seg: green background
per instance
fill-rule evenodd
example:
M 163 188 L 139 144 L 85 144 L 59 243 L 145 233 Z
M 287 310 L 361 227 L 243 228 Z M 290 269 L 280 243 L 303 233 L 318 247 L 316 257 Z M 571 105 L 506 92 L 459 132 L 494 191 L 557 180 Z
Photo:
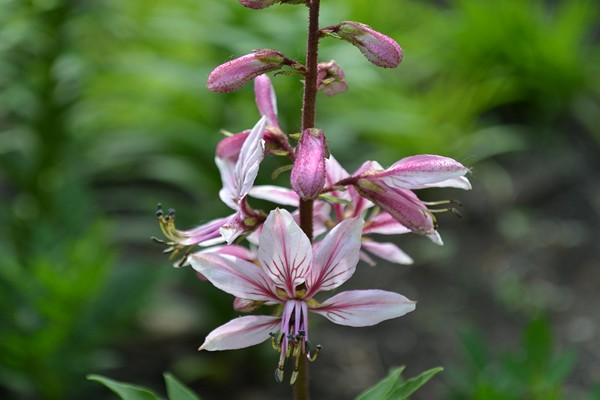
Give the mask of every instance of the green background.
M 304 54 L 306 11 L 302 6 L 275 6 L 262 11 L 247 10 L 234 0 L 0 0 L 0 251 L 0 397 L 8 399 L 80 399 L 111 398 L 106 389 L 84 379 L 86 374 L 97 373 L 150 386 L 161 392 L 163 371 L 171 371 L 206 399 L 242 399 L 287 397 L 290 389 L 271 380 L 277 357 L 268 344 L 237 352 L 196 353 L 206 333 L 235 315 L 231 310 L 231 297 L 196 279 L 191 270 L 176 270 L 151 236 L 161 237 L 154 213 L 158 202 L 177 209 L 178 227 L 188 228 L 230 212 L 217 198 L 221 184 L 213 159 L 221 128 L 235 133 L 251 127 L 258 118 L 251 85 L 231 94 L 216 94 L 204 89 L 207 76 L 215 66 L 258 48 L 274 48 L 301 62 Z M 423 238 L 405 235 L 397 240 L 416 261 L 413 266 L 360 266 L 350 287 L 396 290 L 420 302 L 415 313 L 375 328 L 353 329 L 316 321 L 310 337 L 325 346 L 313 368 L 312 380 L 316 398 L 349 399 L 384 376 L 389 367 L 405 364 L 410 376 L 440 364 L 447 369 L 414 398 L 467 399 L 588 399 L 599 398 L 600 354 L 598 305 L 600 194 L 600 94 L 599 7 L 596 1 L 454 0 L 441 2 L 322 0 L 321 26 L 348 20 L 361 21 L 399 41 L 405 58 L 398 69 L 377 69 L 348 43 L 322 40 L 321 61 L 336 60 L 345 70 L 350 91 L 332 98 L 319 96 L 317 122 L 326 133 L 332 154 L 351 172 L 367 159 L 387 166 L 405 156 L 424 153 L 452 156 L 472 169 L 473 192 L 437 191 L 422 193 L 423 199 L 460 199 L 464 218 L 440 215 L 441 233 L 447 245 L 439 248 Z M 278 98 L 281 125 L 289 134 L 299 130 L 302 85 L 297 77 L 271 76 Z M 270 171 L 280 160 L 267 159 L 258 181 L 268 184 Z

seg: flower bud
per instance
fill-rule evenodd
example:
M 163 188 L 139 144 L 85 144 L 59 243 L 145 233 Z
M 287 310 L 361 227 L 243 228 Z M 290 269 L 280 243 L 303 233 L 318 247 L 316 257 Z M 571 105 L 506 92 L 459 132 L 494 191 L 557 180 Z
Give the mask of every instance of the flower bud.
M 329 156 L 329 152 L 326 144 L 326 140 L 322 130 L 314 128 L 310 128 L 304 130 L 296 148 L 296 158 L 291 173 L 291 184 L 293 189 L 303 200 L 307 200 L 316 198 L 325 185 L 326 173 L 325 158 Z
M 306 3 L 306 0 L 240 0 L 240 2 L 243 6 L 254 9 L 261 9 L 266 8 L 277 3 L 296 4 L 301 4 Z
M 277 51 L 268 49 L 261 49 L 230 61 L 215 68 L 208 77 L 207 88 L 212 91 L 226 93 L 234 91 L 242 87 L 251 80 L 260 75 L 275 70 L 280 69 L 284 64 L 286 59 L 283 54 Z
M 336 26 L 325 28 L 321 31 L 325 34 L 332 34 L 352 44 L 357 47 L 369 61 L 378 66 L 386 68 L 393 68 L 398 66 L 402 59 L 402 50 L 398 43 L 391 38 L 381 33 L 374 30 L 369 26 L 364 24 L 352 21 L 345 21 Z
M 345 74 L 341 67 L 333 60 L 327 62 L 319 63 L 317 67 L 317 80 L 318 90 L 324 93 L 325 95 L 330 96 L 347 91 L 348 87 L 345 81 Z

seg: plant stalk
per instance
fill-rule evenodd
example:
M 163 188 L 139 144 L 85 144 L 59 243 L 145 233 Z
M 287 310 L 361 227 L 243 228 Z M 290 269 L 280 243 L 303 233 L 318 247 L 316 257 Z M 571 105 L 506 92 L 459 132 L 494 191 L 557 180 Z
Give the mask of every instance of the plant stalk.
M 308 0 L 309 16 L 306 55 L 306 73 L 304 83 L 304 88 L 302 110 L 302 132 L 306 129 L 315 127 L 317 84 L 318 47 L 319 39 L 319 22 L 320 0 Z M 298 376 L 293 388 L 294 400 L 310 400 L 308 360 L 304 353 L 300 358 Z M 300 226 L 312 243 L 313 237 L 313 200 L 304 201 L 300 200 Z

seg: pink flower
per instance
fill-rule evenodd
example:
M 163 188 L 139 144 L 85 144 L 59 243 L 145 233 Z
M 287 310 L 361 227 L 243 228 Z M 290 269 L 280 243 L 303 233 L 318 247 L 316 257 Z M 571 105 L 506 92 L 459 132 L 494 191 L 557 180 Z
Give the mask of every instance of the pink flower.
M 329 154 L 326 142 L 325 136 L 320 129 L 312 128 L 304 130 L 296 148 L 294 164 L 291 173 L 291 184 L 293 189 L 303 200 L 307 200 L 316 198 L 324 187 L 326 175 L 325 161 Z
M 256 77 L 262 74 L 279 69 L 284 66 L 286 60 L 283 54 L 275 50 L 267 49 L 261 49 L 230 61 L 215 68 L 208 77 L 207 88 L 212 91 L 226 93 L 239 89 Z
M 317 199 L 314 205 L 314 228 L 316 236 L 347 219 L 360 217 L 366 220 L 364 225 L 360 256 L 361 259 L 371 265 L 376 265 L 368 253 L 374 254 L 378 257 L 390 262 L 400 264 L 412 264 L 413 259 L 392 242 L 381 243 L 368 236 L 373 234 L 392 235 L 408 233 L 410 230 L 395 220 L 387 212 L 374 209 L 374 204 L 359 194 L 351 184 L 343 190 L 332 190 L 327 193 L 328 198 L 324 200 Z M 249 195 L 253 197 L 274 202 L 282 205 L 299 207 L 299 195 L 292 190 L 280 187 L 268 185 L 261 185 L 252 187 Z M 350 174 L 340 165 L 334 157 L 330 156 L 326 161 L 326 186 L 333 187 L 339 182 L 350 178 Z M 371 162 L 367 162 L 354 174 L 359 174 L 378 164 Z M 430 236 L 435 243 L 441 244 L 441 239 Z
M 157 213 L 161 229 L 167 241 L 156 240 L 167 245 L 166 252 L 172 253 L 172 257 L 176 257 L 185 250 L 183 257 L 177 262 L 176 266 L 186 265 L 191 246 L 209 246 L 221 243 L 225 241 L 230 244 L 240 235 L 256 228 L 265 218 L 264 213 L 253 210 L 247 203 L 246 197 L 251 188 L 258 173 L 259 166 L 264 156 L 264 142 L 262 138 L 265 130 L 267 117 L 262 117 L 248 134 L 234 139 L 218 148 L 215 161 L 220 172 L 223 186 L 219 194 L 222 201 L 236 212 L 231 216 L 214 220 L 190 230 L 177 230 L 175 226 L 175 213 L 171 209 L 166 216 L 160 209 Z M 237 149 L 241 142 L 241 148 Z
M 394 68 L 398 66 L 402 60 L 403 53 L 401 48 L 396 41 L 364 24 L 352 21 L 345 21 L 337 25 L 321 29 L 322 34 L 339 38 L 348 42 L 356 46 L 367 59 L 374 64 L 380 67 L 389 68 Z
M 399 160 L 388 169 L 384 169 L 375 163 L 373 167 L 351 177 L 348 182 L 352 181 L 359 193 L 388 213 L 397 221 L 415 233 L 437 237 L 436 229 L 437 225 L 434 214 L 437 210 L 428 209 L 427 204 L 418 199 L 418 198 L 411 190 L 434 187 L 451 187 L 465 189 L 471 189 L 470 181 L 464 176 L 469 171 L 465 166 L 450 158 L 434 155 L 418 155 Z M 450 204 L 450 202 L 444 202 L 440 204 Z
M 415 303 L 396 293 L 379 290 L 359 290 L 342 292 L 320 303 L 312 297 L 319 292 L 338 288 L 353 275 L 358 261 L 363 220 L 354 218 L 346 220 L 339 224 L 319 243 L 312 245 L 309 240 L 287 211 L 276 209 L 269 214 L 261 232 L 258 251 L 260 266 L 235 257 L 207 253 L 193 256 L 190 260 L 192 267 L 207 278 L 216 287 L 239 298 L 272 304 L 281 304 L 282 316 L 246 316 L 237 318 L 212 331 L 199 349 L 212 351 L 244 348 L 255 345 L 271 338 L 281 355 L 276 374 L 278 381 L 282 381 L 285 359 L 291 357 L 296 360 L 291 382 L 295 382 L 299 357 L 305 355 L 312 359 L 308 345 L 309 333 L 308 311 L 317 313 L 337 324 L 356 327 L 374 325 L 386 320 L 401 316 L 415 309 Z

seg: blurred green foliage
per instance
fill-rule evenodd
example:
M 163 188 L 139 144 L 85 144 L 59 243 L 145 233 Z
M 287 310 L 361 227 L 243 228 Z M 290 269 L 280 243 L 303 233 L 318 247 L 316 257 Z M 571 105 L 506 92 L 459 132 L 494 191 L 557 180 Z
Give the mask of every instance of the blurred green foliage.
M 474 327 L 463 332 L 462 341 L 467 362 L 464 368 L 456 368 L 449 371 L 450 399 L 499 400 L 523 399 L 542 400 L 556 400 L 570 398 L 564 392 L 564 385 L 573 369 L 577 356 L 573 349 L 556 353 L 555 345 L 548 320 L 542 317 L 536 317 L 525 328 L 520 349 L 513 351 L 499 351 L 483 338 L 482 334 Z M 594 392 L 584 399 L 594 399 Z
M 149 245 L 148 236 L 159 234 L 152 213 L 158 201 L 178 209 L 179 224 L 186 227 L 224 213 L 225 207 L 218 202 L 219 178 L 212 159 L 221 127 L 234 132 L 250 127 L 257 118 L 251 86 L 225 96 L 204 90 L 205 78 L 215 65 L 259 47 L 279 48 L 290 57 L 303 59 L 305 20 L 303 7 L 280 6 L 261 13 L 242 8 L 237 1 L 181 0 L 168 2 L 140 0 L 0 0 L 0 198 L 6 209 L 0 215 L 0 389 L 2 398 L 53 399 L 83 398 L 90 388 L 83 380 L 83 374 L 125 364 L 111 346 L 136 334 L 153 334 L 139 320 L 162 314 L 163 295 L 172 286 L 194 287 L 184 272 L 165 280 L 160 275 L 170 262 L 157 256 L 161 249 Z M 365 159 L 377 159 L 384 165 L 413 153 L 439 153 L 481 167 L 482 175 L 506 177 L 493 157 L 510 152 L 525 151 L 546 142 L 564 143 L 563 121 L 579 126 L 578 132 L 600 141 L 600 57 L 596 24 L 600 16 L 595 0 L 578 0 L 548 3 L 541 0 L 453 0 L 446 3 L 403 1 L 378 2 L 323 1 L 322 26 L 345 20 L 360 20 L 400 41 L 406 57 L 398 70 L 378 70 L 363 59 L 354 47 L 324 40 L 321 57 L 336 59 L 346 70 L 350 92 L 330 99 L 319 98 L 319 121 L 338 160 L 359 164 Z M 302 82 L 279 75 L 274 80 L 284 130 L 298 131 Z M 184 299 L 195 309 L 184 314 L 182 325 L 210 330 L 212 319 L 222 320 L 231 299 L 222 300 L 209 291 L 207 301 L 195 295 Z

